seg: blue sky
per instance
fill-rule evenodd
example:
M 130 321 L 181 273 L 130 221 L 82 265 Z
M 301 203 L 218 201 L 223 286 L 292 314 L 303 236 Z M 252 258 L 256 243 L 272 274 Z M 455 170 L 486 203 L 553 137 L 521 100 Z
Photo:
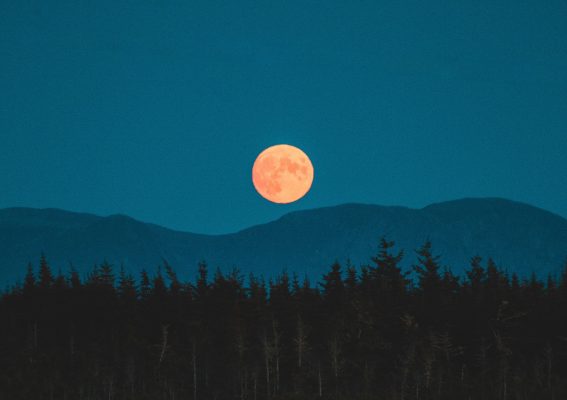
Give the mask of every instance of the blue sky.
M 530 203 L 567 217 L 567 3 L 563 1 L 324 1 L 82 1 L 3 1 L 0 25 L 0 206 L 54 207 L 105 215 L 121 213 L 177 229 L 208 233 L 230 232 L 273 219 L 292 210 L 355 202 L 421 207 L 430 203 L 464 197 L 503 197 Z M 312 159 L 316 177 L 310 194 L 292 205 L 270 204 L 257 195 L 250 180 L 252 163 L 260 150 L 281 142 L 301 147 Z

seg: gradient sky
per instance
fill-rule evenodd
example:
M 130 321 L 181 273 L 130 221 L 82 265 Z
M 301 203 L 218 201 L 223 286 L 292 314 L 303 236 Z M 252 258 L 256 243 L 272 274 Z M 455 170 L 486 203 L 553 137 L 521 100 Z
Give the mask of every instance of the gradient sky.
M 530 203 L 567 217 L 567 4 L 564 0 L 362 1 L 218 1 L 0 0 L 0 206 L 54 207 L 106 215 L 120 213 L 181 230 L 208 233 L 230 232 L 268 221 L 293 210 L 354 202 L 420 207 L 435 202 L 464 197 L 503 197 Z M 311 193 L 292 205 L 272 205 L 258 196 L 251 183 L 251 167 L 258 152 L 278 142 L 300 146 L 312 159 L 316 171 Z

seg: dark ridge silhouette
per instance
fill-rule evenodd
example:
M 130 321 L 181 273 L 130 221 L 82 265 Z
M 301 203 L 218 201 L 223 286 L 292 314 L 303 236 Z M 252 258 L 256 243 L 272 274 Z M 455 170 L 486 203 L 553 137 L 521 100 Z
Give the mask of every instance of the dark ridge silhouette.
M 440 255 L 443 266 L 448 266 L 457 274 L 461 273 L 472 255 L 490 257 L 501 267 L 525 277 L 534 272 L 541 277 L 557 273 L 567 256 L 567 219 L 535 207 L 503 199 L 465 199 L 435 204 L 419 209 L 359 204 L 350 204 L 293 212 L 271 222 L 251 227 L 235 233 L 222 235 L 206 235 L 174 231 L 119 215 L 101 217 L 52 209 L 41 210 L 20 208 L 0 210 L 0 284 L 22 279 L 21 266 L 38 258 L 42 252 L 48 256 L 54 267 L 66 271 L 71 263 L 82 273 L 105 260 L 137 273 L 143 268 L 153 268 L 165 259 L 178 270 L 182 278 L 193 276 L 198 261 L 204 260 L 227 271 L 236 266 L 246 273 L 253 272 L 273 276 L 285 269 L 316 278 L 337 258 L 344 263 L 348 258 L 355 266 L 367 262 L 367 255 L 371 254 L 381 236 L 395 237 L 399 248 L 411 252 L 428 239 L 432 242 Z M 402 266 L 407 269 L 411 263 L 404 261 Z

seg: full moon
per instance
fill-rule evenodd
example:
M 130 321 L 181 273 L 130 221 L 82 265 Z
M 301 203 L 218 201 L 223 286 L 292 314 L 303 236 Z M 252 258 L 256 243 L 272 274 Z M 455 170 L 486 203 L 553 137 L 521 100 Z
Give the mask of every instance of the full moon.
M 303 151 L 296 147 L 285 144 L 280 144 L 267 148 L 259 154 L 254 163 L 252 170 L 252 180 L 255 188 L 260 195 L 271 202 L 284 204 L 296 201 L 303 197 L 311 188 L 314 175 L 314 171 L 313 166 L 309 158 Z

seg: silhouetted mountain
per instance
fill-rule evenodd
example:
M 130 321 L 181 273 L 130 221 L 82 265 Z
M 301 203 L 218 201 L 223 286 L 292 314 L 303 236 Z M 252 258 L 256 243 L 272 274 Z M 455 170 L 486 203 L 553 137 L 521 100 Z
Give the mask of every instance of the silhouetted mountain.
M 403 266 L 410 267 L 415 261 L 414 250 L 430 239 L 434 252 L 440 255 L 442 264 L 450 266 L 455 273 L 461 273 L 474 255 L 493 258 L 500 267 L 523 276 L 536 272 L 540 277 L 559 271 L 567 258 L 567 219 L 533 206 L 501 199 L 466 199 L 434 204 L 421 209 L 358 204 L 348 204 L 289 213 L 274 221 L 227 235 L 205 235 L 175 231 L 120 215 L 102 217 L 53 209 L 12 208 L 0 210 L 0 282 L 6 283 L 22 278 L 27 262 L 36 263 L 43 251 L 53 268 L 67 271 L 71 263 L 82 273 L 105 260 L 134 272 L 143 269 L 154 270 L 165 258 L 184 277 L 194 277 L 198 261 L 205 260 L 212 267 L 227 269 L 238 267 L 242 273 L 273 275 L 284 269 L 318 278 L 335 259 L 345 263 L 348 258 L 355 265 L 367 262 L 376 252 L 379 238 L 384 235 L 406 251 Z

